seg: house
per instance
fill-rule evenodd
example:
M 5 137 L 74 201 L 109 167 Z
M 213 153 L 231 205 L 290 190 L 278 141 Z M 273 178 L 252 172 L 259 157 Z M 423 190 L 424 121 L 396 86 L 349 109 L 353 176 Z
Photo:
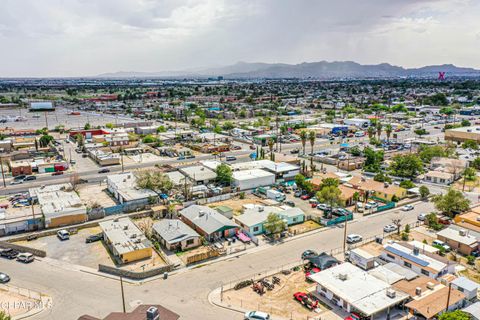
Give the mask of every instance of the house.
M 433 319 L 439 314 L 443 312 L 447 309 L 447 300 L 448 302 L 448 310 L 455 310 L 462 306 L 465 296 L 463 293 L 453 288 L 450 288 L 426 276 L 421 275 L 413 280 L 401 280 L 392 285 L 397 290 L 409 294 L 409 301 L 405 305 L 411 315 L 419 316 L 426 319 Z
M 480 301 L 478 301 L 463 309 L 461 310 L 467 313 L 471 316 L 471 320 L 480 320 Z
M 160 305 L 139 305 L 131 312 L 114 312 L 110 313 L 107 317 L 103 318 L 98 318 L 87 315 L 84 315 L 78 318 L 78 320 L 177 320 L 181 317 L 179 315 L 167 309 Z
M 464 255 L 469 255 L 473 252 L 478 250 L 478 238 L 470 234 L 468 230 L 462 229 L 458 230 L 449 227 L 442 230 L 437 233 L 437 238 L 442 241 L 446 243 L 453 249 Z
M 381 319 L 385 319 L 388 312 L 395 306 L 400 304 L 408 298 L 408 295 L 393 288 L 390 284 L 347 262 L 346 262 L 321 271 L 310 276 L 310 279 L 316 283 L 317 285 L 315 294 L 319 295 L 331 301 L 332 303 L 348 312 L 355 312 L 370 317 Z
M 217 174 L 213 171 L 201 165 L 196 165 L 198 166 L 193 166 L 181 168 L 179 169 L 180 173 L 181 173 L 189 179 L 193 184 L 198 185 L 206 185 L 212 182 L 214 182 L 217 177 Z
M 196 205 L 192 205 L 179 211 L 183 221 L 197 232 L 208 240 L 211 241 L 221 238 L 226 238 L 234 236 L 239 227 L 238 225 L 215 210 L 205 206 Z
M 52 228 L 87 222 L 88 219 L 86 206 L 82 202 L 70 183 L 63 183 L 65 184 L 49 185 L 29 189 L 29 193 L 32 200 L 38 202 L 40 208 L 45 220 L 44 222 L 46 228 Z
M 20 160 L 18 161 L 11 161 L 10 160 L 9 165 L 13 177 L 20 175 L 30 175 L 32 174 L 32 170 L 31 161 Z
M 469 230 L 473 230 L 477 232 L 480 232 L 480 206 L 478 206 L 473 208 L 472 207 L 471 211 L 458 215 L 455 216 L 454 220 L 457 225 L 461 227 Z
M 131 210 L 142 207 L 150 203 L 152 198 L 157 199 L 159 194 L 151 190 L 147 189 L 143 189 L 136 187 L 136 178 L 132 172 L 123 173 L 112 175 L 107 176 L 107 189 L 120 204 L 128 205 Z
M 152 235 L 167 249 L 171 251 L 180 250 L 182 251 L 188 249 L 194 248 L 201 245 L 200 235 L 182 221 L 177 219 L 174 220 L 170 219 L 164 219 L 154 223 L 152 230 Z
M 467 300 L 476 300 L 477 298 L 478 290 L 480 286 L 480 284 L 469 279 L 464 277 L 459 277 L 457 278 L 451 282 L 453 288 L 465 294 Z
M 395 263 L 410 269 L 418 274 L 424 275 L 434 279 L 436 279 L 441 276 L 448 273 L 454 273 L 455 265 L 454 263 L 438 255 L 429 253 L 421 250 L 420 248 L 412 246 L 410 244 L 403 242 L 394 242 L 385 245 L 380 257 L 386 261 Z
M 233 181 L 233 186 L 241 191 L 254 189 L 260 187 L 270 186 L 275 184 L 275 176 L 274 174 L 261 169 L 254 169 L 248 170 L 235 171 L 232 173 Z
M 243 214 L 236 216 L 234 216 L 234 220 L 246 231 L 253 235 L 262 234 L 266 232 L 264 224 L 267 220 L 269 214 L 272 213 L 277 215 L 284 220 L 287 226 L 289 226 L 304 222 L 305 220 L 305 213 L 299 208 L 285 208 L 273 206 L 266 206 L 268 207 L 254 205 L 252 208 L 245 209 Z
M 437 184 L 448 185 L 452 184 L 455 180 L 455 175 L 451 173 L 440 171 L 434 170 L 430 170 L 432 171 L 429 171 L 423 175 L 423 179 L 427 182 L 433 183 Z
M 374 196 L 381 199 L 385 201 L 392 201 L 392 199 L 404 199 L 407 195 L 407 190 L 393 184 L 385 183 L 376 181 L 372 179 L 368 179 L 358 176 L 354 176 L 344 184 L 347 186 L 351 186 L 355 189 L 362 191 L 363 194 L 368 193 L 369 197 Z
M 219 206 L 215 207 L 216 212 L 217 211 L 224 216 L 229 219 L 232 219 L 233 217 L 233 209 L 231 207 L 222 205 L 223 206 Z
M 99 223 L 103 233 L 105 242 L 110 249 L 113 256 L 117 258 L 119 263 L 127 263 L 152 257 L 152 244 L 143 233 L 128 217 L 124 217 L 105 221 Z
M 276 162 L 269 160 L 259 160 L 250 162 L 236 163 L 231 165 L 233 171 L 250 170 L 258 169 L 262 169 L 275 175 L 277 182 L 293 180 L 300 171 L 300 167 L 294 164 L 286 162 Z

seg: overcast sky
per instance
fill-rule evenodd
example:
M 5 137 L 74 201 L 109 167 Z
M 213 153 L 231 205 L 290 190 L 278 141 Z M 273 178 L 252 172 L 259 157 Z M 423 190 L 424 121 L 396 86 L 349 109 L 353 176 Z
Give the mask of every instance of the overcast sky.
M 227 65 L 239 61 L 296 63 L 318 61 L 341 61 L 350 60 L 365 64 L 388 63 L 409 67 L 447 63 L 480 68 L 480 0 L 221 0 L 0 0 L 0 77 L 43 76 L 79 76 L 121 71 L 164 71 Z

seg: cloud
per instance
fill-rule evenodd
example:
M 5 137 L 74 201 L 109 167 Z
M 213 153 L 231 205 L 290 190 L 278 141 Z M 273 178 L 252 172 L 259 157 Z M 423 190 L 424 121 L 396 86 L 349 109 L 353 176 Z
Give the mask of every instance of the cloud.
M 9 62 L 0 64 L 0 76 L 64 76 L 91 75 L 122 70 L 149 71 L 174 70 L 229 64 L 239 61 L 255 61 L 297 63 L 304 61 L 335 60 L 352 60 L 364 63 L 388 62 L 406 66 L 414 66 L 431 63 L 451 63 L 480 67 L 475 51 L 478 41 L 480 5 L 475 0 L 295 0 L 69 0 L 3 0 L 0 24 L 0 40 L 5 50 L 0 50 L 0 59 Z

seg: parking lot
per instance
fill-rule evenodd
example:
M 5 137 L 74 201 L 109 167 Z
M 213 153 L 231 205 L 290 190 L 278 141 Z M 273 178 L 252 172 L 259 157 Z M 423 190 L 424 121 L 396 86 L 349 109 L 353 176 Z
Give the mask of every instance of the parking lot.
M 55 259 L 69 263 L 94 268 L 98 268 L 98 264 L 105 264 L 112 265 L 113 263 L 106 248 L 104 246 L 103 242 L 99 241 L 91 243 L 85 243 L 85 240 L 88 236 L 102 232 L 99 227 L 80 229 L 77 234 L 71 234 L 69 240 L 62 241 L 58 239 L 56 235 L 42 237 L 32 241 L 25 241 L 15 242 L 17 244 L 31 247 L 47 251 L 47 258 Z

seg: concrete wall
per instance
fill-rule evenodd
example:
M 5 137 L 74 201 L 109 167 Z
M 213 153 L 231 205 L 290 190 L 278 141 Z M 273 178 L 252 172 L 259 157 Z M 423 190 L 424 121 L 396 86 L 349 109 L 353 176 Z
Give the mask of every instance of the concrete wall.
M 75 224 L 85 223 L 88 219 L 86 212 L 81 214 L 79 214 L 62 216 L 51 218 L 49 222 L 46 221 L 46 227 L 49 228 L 54 228 L 63 226 L 67 226 Z
M 169 272 L 173 270 L 173 266 L 169 265 L 154 269 L 149 270 L 142 272 L 135 272 L 127 270 L 120 269 L 110 266 L 99 264 L 98 267 L 98 271 L 121 277 L 137 280 L 145 279 L 151 277 L 163 274 L 165 272 Z
M 7 248 L 15 249 L 16 250 L 22 252 L 27 252 L 39 257 L 46 257 L 46 255 L 47 255 L 45 251 L 37 249 L 19 245 L 7 242 L 2 241 L 1 243 L 0 241 L 0 248 L 6 249 Z

